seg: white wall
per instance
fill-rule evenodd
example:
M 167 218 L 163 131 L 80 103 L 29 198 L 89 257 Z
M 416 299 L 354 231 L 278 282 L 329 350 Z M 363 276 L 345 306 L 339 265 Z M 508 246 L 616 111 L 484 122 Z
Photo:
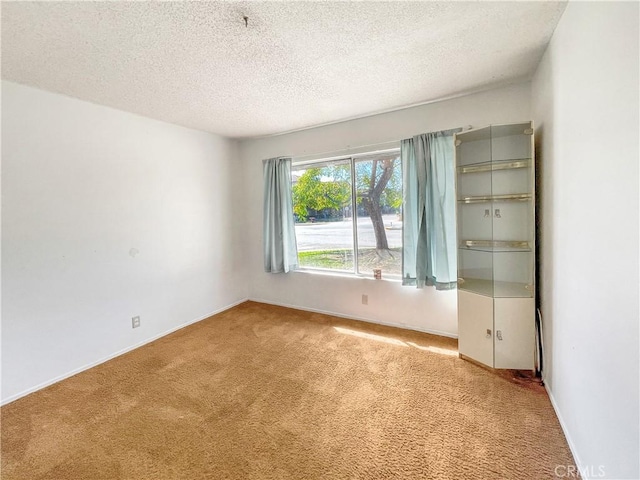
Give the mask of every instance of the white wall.
M 237 162 L 237 143 L 211 134 L 188 129 L 12 83 L 2 82 L 2 397 L 3 403 L 189 322 L 199 319 L 246 298 L 242 234 L 236 224 L 244 208 L 241 169 Z M 140 315 L 142 327 L 132 330 L 130 317 Z
M 545 377 L 547 386 L 579 466 L 586 472 L 585 478 L 598 478 L 602 464 L 607 478 L 639 478 L 639 319 L 638 168 L 639 96 L 638 3 L 578 3 L 570 2 L 560 22 L 532 83 L 532 111 L 536 125 L 541 177 L 541 281 L 546 353 Z
M 416 134 L 470 125 L 479 126 L 494 123 L 505 123 L 530 120 L 530 85 L 526 83 L 445 101 L 279 136 L 243 141 L 240 145 L 240 155 L 245 167 L 246 187 L 250 208 L 247 212 L 248 219 L 250 299 L 333 313 L 366 320 L 457 336 L 456 291 L 437 292 L 432 287 L 418 290 L 413 287 L 402 287 L 399 282 L 383 281 L 353 277 L 339 277 L 297 272 L 288 274 L 267 274 L 263 272 L 262 247 L 262 159 L 283 155 L 300 156 L 349 150 L 362 146 L 404 139 Z M 368 294 L 369 305 L 361 305 L 361 294 Z

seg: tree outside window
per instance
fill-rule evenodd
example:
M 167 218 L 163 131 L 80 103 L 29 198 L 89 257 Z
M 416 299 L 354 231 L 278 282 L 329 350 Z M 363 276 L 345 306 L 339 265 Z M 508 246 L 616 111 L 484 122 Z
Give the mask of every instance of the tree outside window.
M 361 156 L 297 167 L 292 168 L 293 197 L 300 266 L 308 268 L 320 268 L 371 274 L 374 268 L 381 268 L 384 275 L 401 275 L 402 220 L 401 216 L 402 196 L 402 180 L 399 151 L 394 151 Z

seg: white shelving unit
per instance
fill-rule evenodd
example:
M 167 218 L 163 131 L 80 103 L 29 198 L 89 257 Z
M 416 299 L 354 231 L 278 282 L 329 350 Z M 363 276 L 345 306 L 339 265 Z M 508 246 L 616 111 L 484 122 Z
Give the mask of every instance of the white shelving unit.
M 494 368 L 533 370 L 535 337 L 535 285 L 534 280 L 535 256 L 535 210 L 534 143 L 532 122 L 490 126 L 455 134 L 458 249 L 458 279 L 459 351 L 461 356 Z

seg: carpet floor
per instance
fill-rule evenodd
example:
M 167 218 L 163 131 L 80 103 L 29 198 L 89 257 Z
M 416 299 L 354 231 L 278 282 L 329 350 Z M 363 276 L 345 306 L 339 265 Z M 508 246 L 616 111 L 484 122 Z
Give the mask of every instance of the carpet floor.
M 509 374 L 498 375 L 458 358 L 456 340 L 257 303 L 247 302 L 7 405 L 1 409 L 2 480 L 19 479 L 190 479 L 542 479 L 555 478 L 555 467 L 575 464 L 544 388 Z

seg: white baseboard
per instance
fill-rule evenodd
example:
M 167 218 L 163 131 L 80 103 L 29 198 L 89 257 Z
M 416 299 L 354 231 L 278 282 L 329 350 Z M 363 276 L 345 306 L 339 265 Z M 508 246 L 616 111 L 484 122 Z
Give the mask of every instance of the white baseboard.
M 402 324 L 390 322 L 385 322 L 368 318 L 351 315 L 347 315 L 336 312 L 300 306 L 256 298 L 249 298 L 249 301 L 251 301 L 289 308 L 309 312 L 317 313 L 334 316 L 351 320 L 355 320 L 364 322 L 409 330 L 441 336 L 457 339 L 457 335 L 446 332 L 436 330 L 428 329 Z
M 316 309 L 255 298 L 244 298 L 240 300 L 197 318 L 183 323 L 161 333 L 118 351 L 100 359 L 41 383 L 4 399 L 0 403 L 0 405 L 5 405 L 27 395 L 47 387 L 65 379 L 87 370 L 140 347 L 188 326 L 234 307 L 249 300 L 257 302 L 310 312 L 324 314 L 352 320 L 410 330 L 457 339 L 457 335 L 446 332 L 416 327 L 390 322 L 383 322 L 368 318 L 342 314 L 338 312 Z
M 552 392 L 552 391 L 549 389 L 545 379 L 544 383 L 544 387 L 546 391 L 556 415 L 559 421 L 560 425 L 577 467 L 580 472 L 582 480 L 590 480 L 584 473 L 590 473 L 585 469 L 583 469 L 583 464 L 581 461 L 574 443 L 567 428 L 559 409 Z
M 245 298 L 231 304 L 218 309 L 205 315 L 178 325 L 168 330 L 130 346 L 120 350 L 101 359 L 90 363 L 47 381 L 25 390 L 19 393 L 2 400 L 1 405 L 5 405 L 25 396 L 89 369 L 152 342 L 169 334 L 222 312 L 227 310 L 247 301 L 249 299 Z

